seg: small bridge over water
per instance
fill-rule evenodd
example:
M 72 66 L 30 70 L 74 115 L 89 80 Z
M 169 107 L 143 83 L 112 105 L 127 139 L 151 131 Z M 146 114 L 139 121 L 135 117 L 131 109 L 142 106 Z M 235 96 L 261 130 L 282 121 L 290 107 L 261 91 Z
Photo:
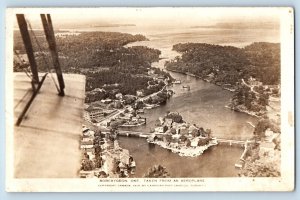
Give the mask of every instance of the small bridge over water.
M 218 143 L 219 144 L 224 144 L 232 146 L 240 146 L 244 147 L 245 145 L 245 143 L 254 143 L 254 141 L 244 140 L 225 139 L 221 138 L 214 138 Z M 152 134 L 150 132 L 134 131 L 119 130 L 118 133 L 118 135 L 123 136 L 133 137 L 137 137 L 146 138 Z
M 251 140 L 237 140 L 229 139 L 217 138 L 213 138 L 217 141 L 218 145 L 225 145 L 242 147 L 244 150 L 239 160 L 235 165 L 236 168 L 242 168 L 244 164 L 247 152 L 248 152 L 248 145 L 252 143 L 255 143 L 255 141 Z M 122 136 L 133 137 L 137 137 L 146 138 L 152 134 L 150 133 L 134 131 L 130 131 L 120 130 L 118 131 L 118 135 Z
M 244 140 L 237 140 L 229 139 L 215 138 L 217 140 L 218 144 L 229 144 L 230 146 L 235 145 L 241 146 L 245 146 L 245 143 L 253 143 L 256 141 Z
M 123 136 L 132 137 L 130 136 L 135 137 L 137 137 L 146 138 L 151 135 L 150 131 L 149 133 L 145 132 L 131 131 L 122 130 L 118 130 L 118 135 Z

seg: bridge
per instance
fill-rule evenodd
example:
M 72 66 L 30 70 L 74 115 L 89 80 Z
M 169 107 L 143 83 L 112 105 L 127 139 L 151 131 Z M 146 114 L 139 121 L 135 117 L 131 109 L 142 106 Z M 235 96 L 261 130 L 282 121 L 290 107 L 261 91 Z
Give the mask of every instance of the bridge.
M 119 136 L 136 137 L 146 138 L 151 135 L 150 131 L 149 133 L 143 132 L 134 131 L 118 130 L 118 134 Z
M 218 143 L 219 144 L 226 144 L 232 146 L 239 146 L 244 147 L 246 143 L 253 143 L 256 141 L 242 140 L 227 139 L 221 138 L 212 138 L 215 139 Z M 145 138 L 151 135 L 153 133 L 148 132 L 136 131 L 118 130 L 118 135 L 122 136 L 135 137 L 140 137 Z
M 246 143 L 253 143 L 256 141 L 242 140 L 237 140 L 229 139 L 215 138 L 217 140 L 218 144 L 229 144 L 230 146 L 234 145 L 245 146 Z
M 242 147 L 244 150 L 242 154 L 239 159 L 235 165 L 236 168 L 241 168 L 244 166 L 245 160 L 248 150 L 248 145 L 252 143 L 255 143 L 255 141 L 251 140 L 236 140 L 232 139 L 216 138 L 212 138 L 215 139 L 217 141 L 218 145 L 226 144 L 225 145 Z M 119 130 L 118 133 L 119 136 L 135 137 L 146 138 L 152 134 L 150 133 L 136 131 L 133 131 Z

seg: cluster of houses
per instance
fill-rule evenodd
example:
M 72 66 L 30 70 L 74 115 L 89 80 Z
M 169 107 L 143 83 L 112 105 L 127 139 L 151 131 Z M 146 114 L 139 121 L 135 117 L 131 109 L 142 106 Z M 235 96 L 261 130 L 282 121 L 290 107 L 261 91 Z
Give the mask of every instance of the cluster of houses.
M 264 85 L 263 83 L 252 77 L 250 77 L 249 79 L 248 77 L 247 83 L 243 83 L 246 85 L 251 88 L 252 86 L 254 90 L 259 90 L 259 89 L 263 90 L 261 92 L 271 95 L 273 95 L 278 96 L 280 93 L 280 85 Z
M 142 125 L 146 124 L 146 118 L 139 115 L 138 113 L 142 113 L 144 112 L 143 109 L 137 110 L 137 111 L 130 106 L 126 106 L 126 109 L 122 112 L 114 119 L 111 120 L 110 124 L 114 122 L 115 121 L 120 121 L 119 126 L 122 127 L 133 127 Z
M 197 125 L 192 125 L 183 121 L 179 122 L 175 122 L 173 118 L 168 118 L 168 116 L 160 117 L 156 124 L 156 126 L 153 133 L 149 136 L 147 140 L 151 143 L 155 143 L 164 144 L 164 146 L 168 146 L 174 148 L 179 148 L 183 147 L 194 148 L 201 146 L 208 145 L 212 141 L 211 136 L 210 130 L 205 130 L 196 126 Z
M 107 99 L 105 100 L 104 100 L 93 102 L 89 104 L 85 104 L 84 113 L 84 120 L 93 123 L 99 123 L 103 121 L 109 117 L 112 116 L 104 125 L 106 126 L 110 126 L 117 123 L 119 127 L 120 126 L 129 127 L 138 126 L 146 124 L 146 118 L 145 118 L 139 115 L 145 112 L 143 108 L 137 109 L 137 108 L 136 104 L 130 105 L 126 105 L 126 106 L 121 102 L 119 100 L 115 100 L 107 103 Z M 133 99 L 133 102 L 135 102 L 135 99 Z
M 127 177 L 131 174 L 134 174 L 136 166 L 135 162 L 133 158 L 129 153 L 129 151 L 120 147 L 116 138 L 116 134 L 110 130 L 105 130 L 96 132 L 90 129 L 83 125 L 82 132 L 82 137 L 80 146 L 82 150 L 82 166 L 80 172 L 80 178 L 92 178 L 96 177 L 103 178 L 109 177 L 112 178 Z

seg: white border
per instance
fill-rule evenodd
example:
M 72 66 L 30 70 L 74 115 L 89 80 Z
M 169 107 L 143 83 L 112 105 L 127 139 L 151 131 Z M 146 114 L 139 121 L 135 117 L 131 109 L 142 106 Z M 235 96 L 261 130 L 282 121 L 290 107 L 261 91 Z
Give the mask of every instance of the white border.
M 255 191 L 290 191 L 294 190 L 294 91 L 294 13 L 293 8 L 285 7 L 281 7 L 271 8 L 267 7 L 263 8 L 245 8 L 248 9 L 256 9 L 275 10 L 280 13 L 281 19 L 281 90 L 282 97 L 281 114 L 282 159 L 281 157 L 282 169 L 280 178 L 216 178 L 185 178 L 157 179 L 157 183 L 144 182 L 148 179 L 139 178 L 139 179 L 128 179 L 127 183 L 117 182 L 125 179 L 109 179 L 113 183 L 104 183 L 97 179 L 17 179 L 13 178 L 13 103 L 13 77 L 12 73 L 13 53 L 13 24 L 16 13 L 40 13 L 41 11 L 50 13 L 61 12 L 76 12 L 80 13 L 84 9 L 102 9 L 117 9 L 121 11 L 132 9 L 137 9 L 141 11 L 148 9 L 156 9 L 155 12 L 159 11 L 167 13 L 169 9 L 200 9 L 218 9 L 237 9 L 235 8 L 205 8 L 200 8 L 11 8 L 7 9 L 6 18 L 6 94 L 6 185 L 6 191 L 29 192 L 29 191 L 44 192 L 48 191 L 71 192 L 138 192 L 145 191 L 149 192 L 160 191 Z M 102 185 L 115 185 L 108 187 Z M 289 115 L 293 118 L 289 121 Z M 190 182 L 181 182 L 187 180 Z M 138 182 L 130 182 L 135 180 Z M 131 185 L 129 186 L 121 186 L 123 185 Z M 171 183 L 167 182 L 169 179 Z

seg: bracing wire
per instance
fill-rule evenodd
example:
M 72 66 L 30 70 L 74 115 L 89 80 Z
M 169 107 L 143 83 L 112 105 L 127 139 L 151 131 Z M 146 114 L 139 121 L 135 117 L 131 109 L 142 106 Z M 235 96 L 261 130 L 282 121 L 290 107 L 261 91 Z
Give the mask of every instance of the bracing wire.
M 44 62 L 46 65 L 51 78 L 58 92 L 60 92 L 60 90 L 57 83 L 56 83 L 55 79 L 52 74 L 49 63 L 45 57 L 45 55 L 43 51 L 42 53 L 42 49 L 40 44 L 36 36 L 36 35 L 33 30 L 31 24 L 27 19 L 26 21 L 29 27 L 30 31 L 32 34 L 38 47 L 39 51 L 39 53 L 40 51 Z
M 29 73 L 31 72 L 28 72 L 26 68 L 22 68 L 22 69 L 25 73 L 30 79 L 32 82 L 33 78 L 33 76 Z M 14 52 L 18 59 L 20 63 L 24 64 L 23 59 L 22 61 L 22 57 L 21 59 L 20 56 L 16 50 L 14 48 Z
M 27 95 L 31 94 L 30 93 L 29 89 L 22 98 L 14 107 L 15 110 L 22 102 L 22 99 L 25 99 Z M 28 78 L 32 81 L 33 79 L 33 77 L 30 73 L 26 68 L 21 68 L 25 73 Z M 24 62 L 17 51 L 14 49 L 14 52 L 16 56 L 21 64 L 24 64 Z

